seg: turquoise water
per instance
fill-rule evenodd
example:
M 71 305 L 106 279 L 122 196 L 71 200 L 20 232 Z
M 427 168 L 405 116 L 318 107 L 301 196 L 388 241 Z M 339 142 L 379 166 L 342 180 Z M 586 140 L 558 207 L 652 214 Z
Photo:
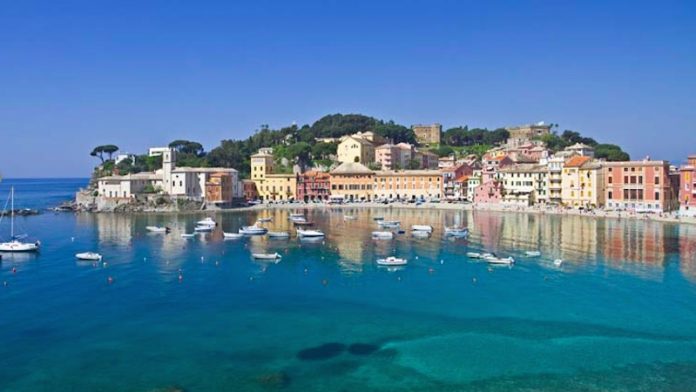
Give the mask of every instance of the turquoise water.
M 232 390 L 265 391 L 397 391 L 688 391 L 696 388 L 696 227 L 651 222 L 499 213 L 416 210 L 348 210 L 359 219 L 343 222 L 343 210 L 321 209 L 306 213 L 328 236 L 325 241 L 273 240 L 258 237 L 225 242 L 220 231 L 188 241 L 179 237 L 205 214 L 175 215 L 46 214 L 24 219 L 24 227 L 44 244 L 40 255 L 5 255 L 0 270 L 0 323 L 0 391 L 209 391 Z M 402 225 L 432 224 L 437 230 L 430 239 L 413 239 L 406 235 L 391 241 L 371 241 L 375 215 L 402 221 Z M 221 228 L 229 232 L 262 216 L 273 216 L 272 230 L 289 229 L 287 211 L 213 213 Z M 465 258 L 466 251 L 491 250 L 518 258 L 516 267 L 492 268 Z M 440 235 L 442 226 L 464 223 L 473 231 L 469 240 L 445 240 Z M 409 258 L 409 265 L 397 271 L 376 267 L 375 258 L 392 254 Z M 102 252 L 106 266 L 76 261 L 73 254 L 87 249 Z M 277 264 L 252 261 L 250 252 L 280 252 L 284 258 Z M 174 228 L 170 235 L 148 235 L 144 226 L 163 223 Z M 523 250 L 542 250 L 542 258 L 524 258 Z M 560 268 L 553 266 L 553 258 L 566 260 Z M 40 193 L 30 202 L 42 204 Z

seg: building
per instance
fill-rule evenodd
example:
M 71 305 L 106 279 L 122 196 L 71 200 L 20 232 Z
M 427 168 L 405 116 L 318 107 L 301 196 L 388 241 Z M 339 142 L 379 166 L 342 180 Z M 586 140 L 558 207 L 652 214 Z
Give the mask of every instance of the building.
M 561 178 L 561 201 L 563 205 L 575 208 L 594 208 L 603 207 L 605 203 L 604 182 L 604 174 L 601 164 L 592 160 L 590 156 L 577 155 L 568 159 L 563 166 Z
M 456 160 L 454 156 L 450 155 L 450 156 L 439 157 L 438 160 L 438 168 L 441 169 L 451 168 L 455 166 Z
M 258 199 L 259 197 L 256 187 L 256 185 L 254 181 L 245 179 L 246 180 L 242 180 L 243 192 L 243 196 L 246 201 L 253 201 Z
M 213 172 L 208 178 L 205 185 L 205 198 L 207 202 L 222 205 L 230 204 L 233 199 L 234 184 L 233 183 L 233 176 L 225 172 Z
M 123 161 L 128 160 L 130 160 L 132 164 L 135 164 L 136 156 L 132 154 L 124 153 L 126 154 L 118 154 L 114 159 L 114 164 L 117 165 Z
M 603 166 L 605 191 L 606 209 L 625 210 L 639 212 L 662 212 L 671 210 L 674 206 L 674 197 L 670 179 L 669 163 L 665 161 L 654 161 L 647 159 L 640 161 L 612 162 L 605 162 Z
M 255 182 L 258 195 L 260 200 L 267 201 L 280 201 L 295 200 L 296 196 L 297 180 L 295 174 L 274 174 L 273 150 L 270 148 L 261 148 L 259 152 L 251 156 L 251 180 Z
M 310 171 L 297 175 L 297 199 L 304 202 L 315 201 L 328 201 L 331 194 L 330 174 L 325 172 L 315 171 Z
M 384 144 L 375 148 L 375 162 L 381 165 L 382 170 L 392 170 L 405 169 L 409 168 L 411 161 L 413 158 L 413 146 L 407 143 L 400 143 L 398 144 Z
M 504 189 L 502 203 L 523 206 L 530 206 L 536 204 L 545 204 L 548 200 L 548 193 L 547 189 L 548 177 L 548 170 L 546 165 L 534 164 L 517 164 L 504 167 L 499 170 L 498 177 Z
M 461 163 L 451 167 L 447 167 L 440 170 L 443 180 L 443 198 L 451 200 L 462 200 L 466 199 L 468 188 L 467 190 L 466 186 L 462 187 L 462 180 L 468 180 L 468 176 L 472 175 L 474 170 L 473 166 Z
M 531 142 L 532 140 L 537 139 L 543 136 L 551 133 L 551 125 L 547 125 L 542 122 L 536 124 L 532 124 L 510 127 L 505 129 L 510 133 L 507 142 L 508 147 L 514 147 Z
M 442 174 L 437 170 L 405 170 L 401 171 L 376 171 L 374 177 L 374 198 L 381 199 L 414 200 L 437 199 L 442 198 Z
M 547 182 L 548 198 L 548 203 L 559 205 L 562 203 L 562 173 L 566 157 L 553 155 L 555 156 L 550 157 L 541 163 L 546 163 L 548 172 Z
M 481 182 L 481 183 L 474 188 L 473 197 L 473 202 L 481 204 L 498 204 L 503 202 L 503 188 L 502 183 L 496 179 L 490 179 L 483 180 L 483 176 Z
M 349 136 L 339 143 L 337 150 L 337 157 L 339 162 L 344 163 L 360 163 L 366 165 L 375 161 L 375 149 L 373 144 L 368 140 L 361 137 Z
M 585 156 L 589 157 L 594 158 L 595 154 L 595 151 L 593 147 L 582 143 L 577 143 L 565 148 L 564 150 L 581 156 Z
M 411 127 L 415 135 L 417 142 L 422 145 L 433 144 L 440 144 L 441 138 L 442 129 L 442 125 L 437 123 L 429 125 L 418 124 Z
M 422 169 L 428 169 L 433 170 L 438 169 L 438 164 L 439 166 L 438 159 L 439 159 L 438 155 L 429 151 L 420 151 L 414 149 L 414 158 L 418 163 L 419 167 Z
M 344 162 L 330 172 L 331 199 L 341 199 L 345 201 L 373 200 L 374 172 L 369 169 L 365 166 L 356 162 Z
M 476 190 L 476 189 L 481 183 L 481 170 L 475 170 L 473 175 L 467 177 L 467 194 L 466 198 L 469 202 L 473 202 Z
M 173 148 L 161 153 L 162 159 L 162 168 L 155 172 L 131 174 L 123 176 L 112 176 L 100 178 L 97 185 L 99 195 L 108 198 L 133 198 L 139 194 L 160 193 L 173 197 L 214 203 L 231 202 L 233 198 L 241 198 L 243 194 L 237 171 L 231 168 L 183 167 L 176 167 L 176 152 Z M 220 181 L 226 188 L 224 192 L 220 189 L 221 194 L 207 195 L 207 184 L 212 181 Z M 229 200 L 219 200 L 223 196 L 229 197 Z M 227 177 L 224 181 L 221 177 Z
M 690 155 L 687 161 L 687 165 L 681 167 L 679 171 L 680 175 L 679 188 L 679 215 L 696 217 L 696 155 Z
M 148 151 L 148 155 L 151 157 L 155 156 L 159 156 L 170 150 L 170 148 L 168 147 L 150 147 Z

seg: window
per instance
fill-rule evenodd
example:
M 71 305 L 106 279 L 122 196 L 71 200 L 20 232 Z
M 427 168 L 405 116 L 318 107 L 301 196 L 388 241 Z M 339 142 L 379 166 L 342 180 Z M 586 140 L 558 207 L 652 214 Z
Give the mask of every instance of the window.
M 659 192 L 655 192 L 655 200 L 658 201 L 660 200 L 660 194 Z
M 613 179 L 612 177 L 608 177 L 608 183 L 611 184 L 613 183 Z
M 658 185 L 660 184 L 660 177 L 658 176 L 659 177 L 655 177 L 655 184 Z
M 608 199 L 613 199 L 613 193 L 614 192 L 610 191 L 608 193 Z

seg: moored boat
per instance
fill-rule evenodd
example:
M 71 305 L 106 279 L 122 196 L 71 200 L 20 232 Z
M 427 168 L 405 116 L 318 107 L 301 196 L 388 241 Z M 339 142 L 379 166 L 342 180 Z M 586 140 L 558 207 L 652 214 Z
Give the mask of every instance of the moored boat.
M 281 232 L 273 231 L 269 231 L 268 233 L 268 237 L 271 238 L 281 239 L 285 239 L 290 237 L 290 234 L 287 232 Z
M 210 217 L 207 217 L 197 222 L 196 223 L 197 226 L 210 226 L 214 227 L 218 224 Z
M 146 229 L 147 231 L 155 233 L 168 233 L 172 230 L 168 227 L 162 226 L 147 226 Z
M 0 243 L 0 251 L 5 252 L 33 252 L 38 251 L 41 244 L 40 241 L 30 242 L 26 242 L 20 241 L 26 236 L 19 236 L 15 235 L 15 215 L 16 213 L 14 207 L 14 187 L 11 187 L 10 196 L 11 205 L 10 214 L 11 218 L 10 241 L 8 242 Z
M 482 258 L 484 261 L 490 264 L 509 265 L 511 265 L 515 263 L 515 262 L 514 258 L 510 257 L 502 258 L 504 257 L 498 257 L 492 254 Z
M 387 221 L 381 220 L 383 221 L 378 221 L 378 225 L 381 227 L 386 228 L 398 228 L 400 225 L 400 221 Z
M 344 215 L 344 220 L 356 220 L 357 218 L 356 216 L 350 215 Z
M 257 221 L 257 222 L 261 223 L 272 222 L 273 218 L 271 217 L 266 217 L 262 218 L 258 218 Z
M 282 257 L 278 252 L 270 254 L 262 253 L 253 253 L 252 256 L 254 259 L 265 260 L 277 260 L 282 258 Z
M 194 238 L 196 234 L 195 232 L 193 233 L 183 233 L 181 234 L 181 238 L 188 239 Z
M 466 253 L 467 257 L 477 259 L 482 259 L 488 257 L 495 256 L 494 254 L 490 253 L 469 252 Z
M 312 238 L 324 237 L 325 235 L 322 231 L 318 230 L 309 230 L 297 229 L 297 233 L 299 237 Z
M 372 234 L 372 239 L 393 239 L 394 235 L 393 232 L 389 231 L 373 231 Z
M 407 260 L 402 258 L 398 258 L 393 256 L 389 256 L 389 257 L 377 259 L 376 263 L 379 265 L 388 266 L 400 266 L 405 265 L 407 264 Z
M 539 251 L 525 251 L 525 255 L 529 257 L 537 257 L 541 256 L 541 252 Z
M 207 225 L 197 225 L 194 229 L 195 232 L 211 232 L 213 231 L 215 226 Z
M 267 233 L 268 229 L 262 227 L 256 226 L 243 226 L 243 227 L 239 229 L 239 234 L 252 235 L 262 235 Z
M 413 232 L 421 232 L 432 233 L 433 229 L 433 227 L 429 225 L 413 225 L 412 224 L 411 229 Z
M 74 256 L 78 259 L 81 260 L 95 261 L 99 261 L 102 260 L 102 255 L 98 253 L 94 252 L 83 252 L 82 253 L 78 253 Z
M 243 237 L 244 235 L 245 234 L 237 233 L 231 233 L 223 232 L 223 235 L 224 239 L 239 239 Z

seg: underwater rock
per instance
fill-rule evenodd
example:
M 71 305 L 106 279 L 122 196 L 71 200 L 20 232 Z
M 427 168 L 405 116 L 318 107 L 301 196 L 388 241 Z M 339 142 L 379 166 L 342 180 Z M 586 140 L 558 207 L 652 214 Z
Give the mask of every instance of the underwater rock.
M 348 346 L 348 351 L 350 354 L 362 356 L 369 355 L 379 350 L 381 348 L 378 346 L 373 344 L 361 343 L 355 343 Z
M 301 360 L 325 360 L 339 355 L 346 350 L 346 345 L 341 343 L 327 343 L 319 346 L 309 348 L 302 350 L 297 353 L 297 357 Z
M 259 375 L 256 379 L 259 385 L 269 388 L 285 388 L 290 384 L 291 380 L 290 376 L 284 372 L 275 372 Z

